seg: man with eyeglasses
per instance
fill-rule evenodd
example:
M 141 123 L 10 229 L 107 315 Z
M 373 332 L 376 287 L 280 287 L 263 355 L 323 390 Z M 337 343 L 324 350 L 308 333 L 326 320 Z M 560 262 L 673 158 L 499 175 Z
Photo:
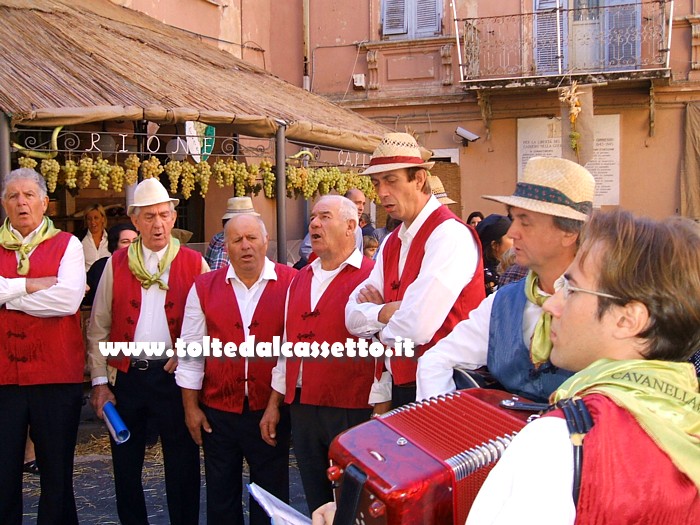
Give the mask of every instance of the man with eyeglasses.
M 551 346 L 549 337 L 550 315 L 542 310 L 542 304 L 555 290 L 555 283 L 575 257 L 579 242 L 580 230 L 592 211 L 595 182 L 591 174 L 583 167 L 566 159 L 535 157 L 529 160 L 512 196 L 483 196 L 507 205 L 512 224 L 506 235 L 512 239 L 517 263 L 530 269 L 527 277 L 499 289 L 496 293 L 489 296 L 445 337 L 419 359 L 417 375 L 417 399 L 421 400 L 455 390 L 453 372 L 455 368 L 475 370 L 487 365 L 489 372 L 505 390 L 542 403 L 571 373 L 550 363 L 548 357 Z
M 564 525 L 598 523 L 632 524 L 647 523 L 700 524 L 700 394 L 694 368 L 687 360 L 700 345 L 700 228 L 688 219 L 672 218 L 659 222 L 634 216 L 626 211 L 596 213 L 584 229 L 581 249 L 565 273 L 560 290 L 544 304 L 544 310 L 551 315 L 552 364 L 577 372 L 554 392 L 550 400 L 566 410 L 577 397 L 583 421 L 589 413 L 592 423 L 583 428 L 582 460 L 577 467 L 569 429 L 561 408 L 526 426 L 513 441 L 484 484 L 470 512 L 467 525 L 529 523 Z M 548 494 L 544 505 L 532 505 L 542 497 L 543 486 Z

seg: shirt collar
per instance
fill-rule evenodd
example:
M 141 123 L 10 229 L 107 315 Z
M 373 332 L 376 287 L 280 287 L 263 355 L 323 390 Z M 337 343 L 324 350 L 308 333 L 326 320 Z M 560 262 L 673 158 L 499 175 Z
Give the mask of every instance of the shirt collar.
M 431 214 L 442 205 L 432 194 L 429 199 L 417 216 L 408 228 L 405 227 L 405 223 L 401 224 L 398 235 L 402 243 L 408 240 L 413 239 L 422 226 Z
M 359 251 L 356 247 L 348 258 L 344 261 L 340 265 L 337 270 L 342 270 L 346 265 L 350 265 L 354 267 L 359 269 L 362 264 L 363 255 Z M 314 273 L 322 270 L 321 265 L 321 259 L 317 257 L 310 265 Z
M 44 222 L 44 218 L 42 218 L 39 225 L 31 232 L 24 238 L 21 233 L 10 224 L 10 230 L 15 234 L 17 238 L 21 240 L 23 244 L 29 243 L 37 233 L 39 229 L 43 226 Z
M 265 257 L 263 269 L 259 277 L 256 281 L 253 286 L 263 281 L 273 280 L 277 280 L 277 276 L 275 268 L 275 265 L 269 258 Z M 228 283 L 231 280 L 235 280 L 239 282 L 242 282 L 237 275 L 231 263 L 229 263 L 225 279 Z
M 144 261 L 148 261 L 151 255 L 151 254 L 155 254 L 157 257 L 159 263 L 167 250 L 169 245 L 167 245 L 159 251 L 155 252 L 149 249 L 142 244 L 143 255 L 144 257 Z

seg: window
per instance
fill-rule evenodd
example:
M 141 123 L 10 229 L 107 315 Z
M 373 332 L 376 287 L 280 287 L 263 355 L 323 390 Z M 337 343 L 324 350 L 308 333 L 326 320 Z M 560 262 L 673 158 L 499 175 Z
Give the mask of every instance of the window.
M 441 33 L 442 0 L 382 0 L 382 32 L 384 36 L 401 36 L 401 38 L 419 38 L 435 36 Z

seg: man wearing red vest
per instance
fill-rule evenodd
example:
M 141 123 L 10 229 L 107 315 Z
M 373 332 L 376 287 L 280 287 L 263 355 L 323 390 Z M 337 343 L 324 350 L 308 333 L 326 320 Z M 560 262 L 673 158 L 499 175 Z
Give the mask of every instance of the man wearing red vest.
M 20 168 L 9 173 L 3 182 L 2 203 L 8 218 L 0 228 L 0 444 L 0 524 L 18 524 L 22 522 L 22 468 L 28 426 L 36 451 L 36 461 L 41 473 L 41 491 L 38 513 L 39 523 L 78 524 L 73 488 L 73 461 L 82 400 L 84 345 L 77 311 L 85 291 L 84 259 L 80 240 L 55 228 L 51 220 L 43 216 L 49 203 L 44 178 L 32 169 Z
M 234 344 L 239 352 L 234 356 L 181 359 L 176 374 L 177 383 L 181 387 L 187 425 L 195 442 L 203 446 L 207 487 L 207 523 L 225 523 L 243 525 L 242 491 L 243 457 L 250 467 L 250 480 L 286 502 L 289 496 L 289 449 L 290 427 L 288 410 L 284 410 L 277 431 L 277 444 L 273 447 L 262 440 L 259 424 L 271 394 L 271 372 L 277 360 L 269 352 L 268 357 L 240 355 L 244 341 L 255 341 L 249 348 L 252 352 L 259 343 L 270 343 L 284 335 L 284 313 L 287 290 L 296 270 L 267 259 L 268 237 L 265 225 L 256 212 L 232 215 L 224 229 L 224 243 L 230 262 L 227 266 L 197 277 L 188 297 L 181 337 L 184 342 L 207 345 L 205 337 L 218 340 L 221 345 Z M 254 499 L 249 498 L 250 525 L 269 525 L 270 519 Z
M 180 333 L 187 295 L 196 276 L 209 270 L 200 254 L 179 244 L 170 234 L 175 223 L 177 199 L 171 199 L 162 184 L 155 178 L 140 182 L 134 193 L 134 202 L 127 210 L 140 235 L 130 247 L 117 250 L 107 263 L 95 296 L 88 334 L 89 351 L 88 360 L 93 385 L 91 403 L 98 416 L 103 417 L 102 408 L 107 401 L 113 402 L 131 433 L 130 439 L 122 444 L 111 443 L 118 513 L 122 524 L 148 524 L 148 519 L 141 479 L 145 451 L 147 421 L 152 418 L 160 436 L 164 457 L 165 479 L 169 515 L 171 524 L 196 524 L 199 520 L 199 449 L 190 436 L 185 424 L 180 392 L 172 375 L 178 360 L 162 355 L 117 356 L 108 359 L 99 351 L 99 344 L 106 342 L 130 342 L 159 345 L 161 349 L 171 349 Z
M 368 419 L 371 412 L 370 390 L 373 380 L 374 358 L 339 356 L 303 358 L 296 354 L 288 359 L 280 358 L 272 376 L 272 395 L 260 425 L 263 439 L 270 444 L 276 443 L 280 407 L 283 402 L 291 404 L 290 409 L 294 446 L 308 506 L 312 510 L 332 498 L 331 484 L 327 477 L 328 449 L 333 438 L 341 432 Z M 357 224 L 357 209 L 350 199 L 339 196 L 324 196 L 315 205 L 311 216 L 310 231 L 312 247 L 318 258 L 298 273 L 289 289 L 285 328 L 287 341 L 298 349 L 311 343 L 346 344 L 348 340 L 358 342 L 345 328 L 344 307 L 351 291 L 370 274 L 373 263 L 356 249 L 354 232 Z
M 478 239 L 473 229 L 467 226 L 433 196 L 427 177 L 435 162 L 423 162 L 418 144 L 411 135 L 404 133 L 388 133 L 373 154 L 369 166 L 362 174 L 370 176 L 383 206 L 390 217 L 402 221 L 402 225 L 390 235 L 376 256 L 377 263 L 370 276 L 351 295 L 346 308 L 346 323 L 350 332 L 361 337 L 377 336 L 381 342 L 392 348 L 400 338 L 411 340 L 416 348 L 415 357 L 395 357 L 385 363 L 393 379 L 390 400 L 394 407 L 416 400 L 416 363 L 418 358 L 447 334 L 479 304 L 484 297 L 483 270 Z M 378 390 L 388 383 L 385 376 L 374 388 Z M 387 403 L 375 408 L 376 413 L 389 408 Z
M 660 222 L 639 218 L 623 211 L 595 214 L 584 230 L 581 249 L 559 283 L 558 290 L 543 306 L 553 316 L 551 331 L 553 364 L 577 372 L 554 392 L 550 401 L 562 403 L 571 398 L 582 398 L 593 425 L 583 436 L 581 469 L 577 469 L 573 444 L 581 441 L 569 431 L 559 409 L 523 428 L 485 482 L 471 510 L 467 524 L 543 523 L 560 525 L 613 523 L 622 525 L 642 523 L 688 525 L 700 523 L 700 399 L 694 367 L 686 361 L 700 345 L 700 232 L 697 225 L 688 219 L 672 218 Z

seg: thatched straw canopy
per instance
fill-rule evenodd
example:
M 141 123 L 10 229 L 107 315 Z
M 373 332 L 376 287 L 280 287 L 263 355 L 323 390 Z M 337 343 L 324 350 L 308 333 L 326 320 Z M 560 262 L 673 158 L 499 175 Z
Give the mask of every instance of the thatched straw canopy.
M 337 106 L 323 98 L 303 90 L 199 40 L 186 32 L 168 26 L 137 12 L 113 4 L 106 0 L 0 0 L 0 109 L 11 118 L 12 125 L 37 126 L 73 125 L 108 120 L 146 120 L 166 124 L 195 120 L 214 125 L 231 125 L 234 132 L 255 137 L 273 137 L 278 127 L 277 118 L 288 123 L 286 136 L 290 139 L 370 153 L 386 129 L 366 118 Z

